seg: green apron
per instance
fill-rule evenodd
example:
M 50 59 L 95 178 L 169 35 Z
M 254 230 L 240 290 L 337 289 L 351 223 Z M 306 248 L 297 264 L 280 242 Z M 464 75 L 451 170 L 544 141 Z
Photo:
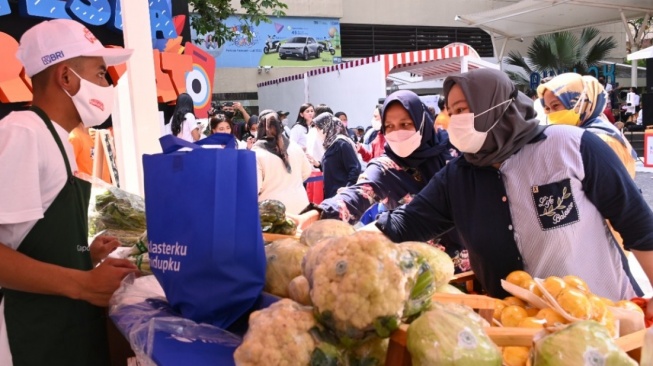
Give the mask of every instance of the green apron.
M 106 318 L 104 310 L 89 303 L 60 296 L 46 295 L 3 289 L 5 306 L 4 313 L 10 347 L 14 366 L 32 365 L 37 366 L 47 365 L 84 366 L 108 365 L 109 356 L 106 334 Z M 36 260 L 64 267 L 87 271 L 93 269 L 87 240 L 88 226 L 87 214 L 91 184 L 73 176 L 67 156 L 60 138 L 46 114 L 38 108 L 31 108 L 44 121 L 56 142 L 64 159 L 68 178 L 63 188 L 44 214 L 43 218 L 38 221 L 18 247 L 18 251 Z

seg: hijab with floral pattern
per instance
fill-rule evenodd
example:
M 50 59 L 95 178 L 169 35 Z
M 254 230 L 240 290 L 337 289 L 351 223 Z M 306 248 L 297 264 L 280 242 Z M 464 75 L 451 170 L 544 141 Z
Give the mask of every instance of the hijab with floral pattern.
M 583 127 L 601 117 L 607 103 L 608 95 L 604 88 L 597 79 L 592 76 L 585 76 L 575 73 L 564 73 L 556 76 L 545 84 L 538 86 L 537 90 L 538 96 L 544 105 L 544 95 L 546 91 L 551 91 L 560 101 L 567 110 L 574 109 L 579 113 L 580 119 L 577 125 Z
M 323 144 L 324 149 L 326 150 L 338 139 L 344 139 L 350 143 L 355 149 L 355 145 L 348 136 L 347 129 L 339 118 L 328 112 L 324 112 L 313 119 L 314 126 L 322 130 L 325 135 L 325 138 Z
M 634 159 L 637 159 L 637 155 L 633 148 L 626 141 L 617 128 L 609 122 L 607 118 L 603 113 L 609 97 L 603 86 L 597 79 L 592 76 L 587 75 L 583 76 L 576 73 L 564 73 L 556 76 L 546 83 L 539 86 L 537 89 L 538 96 L 544 105 L 544 94 L 548 91 L 552 92 L 567 110 L 573 109 L 579 114 L 580 118 L 577 124 L 580 128 L 599 130 L 598 133 L 604 133 L 614 138 L 624 146 L 629 148 L 630 152 Z
M 503 71 L 492 69 L 475 69 L 466 73 L 447 77 L 444 83 L 444 91 L 445 99 L 449 102 L 449 92 L 454 85 L 460 86 L 469 106 L 470 112 L 477 114 L 488 111 L 482 115 L 475 117 L 474 124 L 475 131 L 484 132 L 497 122 L 496 126 L 487 133 L 487 137 L 480 150 L 476 154 L 464 153 L 464 158 L 470 163 L 477 166 L 489 166 L 500 163 L 506 160 L 544 130 L 545 126 L 540 126 L 535 113 L 532 100 L 524 94 L 518 91 L 512 81 Z M 501 107 L 487 110 L 513 98 L 507 107 Z

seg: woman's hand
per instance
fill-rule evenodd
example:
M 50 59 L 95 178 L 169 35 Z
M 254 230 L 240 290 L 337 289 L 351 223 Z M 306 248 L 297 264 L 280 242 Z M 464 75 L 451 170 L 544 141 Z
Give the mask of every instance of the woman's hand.
M 319 218 L 319 212 L 316 210 L 312 210 L 300 215 L 293 215 L 287 214 L 285 215 L 296 223 L 298 229 L 302 231 L 308 228 L 312 223 L 316 222 Z

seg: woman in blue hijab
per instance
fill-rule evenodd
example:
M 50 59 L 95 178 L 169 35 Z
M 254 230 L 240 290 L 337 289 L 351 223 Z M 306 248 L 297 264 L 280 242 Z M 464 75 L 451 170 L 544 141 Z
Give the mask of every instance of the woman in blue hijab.
M 382 123 L 380 131 L 386 137 L 385 153 L 379 157 L 370 161 L 355 185 L 343 188 L 333 197 L 325 200 L 318 205 L 311 204 L 298 218 L 300 228 L 305 228 L 318 219 L 339 219 L 353 225 L 360 221 L 364 213 L 375 203 L 383 203 L 387 209 L 391 210 L 410 201 L 451 158 L 446 132 L 437 133 L 434 128 L 434 121 L 427 108 L 415 93 L 404 89 L 391 94 L 385 101 L 382 110 Z M 454 246 L 448 246 L 448 252 L 453 258 L 459 254 Z M 469 269 L 468 261 L 458 266 L 459 271 Z

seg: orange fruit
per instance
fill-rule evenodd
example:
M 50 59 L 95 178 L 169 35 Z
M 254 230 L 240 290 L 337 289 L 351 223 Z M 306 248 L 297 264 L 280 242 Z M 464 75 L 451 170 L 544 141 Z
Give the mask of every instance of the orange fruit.
M 507 305 L 504 301 L 499 299 L 495 299 L 495 306 L 494 310 L 493 317 L 495 320 L 500 321 L 502 312 Z
M 526 310 L 522 307 L 513 305 L 505 307 L 501 313 L 501 322 L 504 327 L 516 327 L 522 319 L 528 317 Z
M 526 311 L 529 317 L 535 317 L 539 311 L 539 309 L 535 308 L 526 308 Z
M 536 318 L 546 320 L 546 326 L 554 326 L 559 323 L 560 324 L 565 324 L 569 322 L 561 315 L 551 308 L 545 308 L 540 310 L 536 316 Z
M 565 310 L 570 315 L 577 318 L 586 320 L 591 318 L 592 314 L 592 307 L 590 301 L 583 291 L 575 288 L 566 288 L 559 293 L 556 299 L 561 308 Z
M 563 279 L 559 277 L 555 276 L 550 276 L 545 279 L 542 284 L 545 290 L 555 298 L 561 291 L 567 287 L 567 285 Z
M 522 300 L 516 297 L 512 296 L 508 296 L 503 300 L 508 306 L 512 305 L 519 306 L 523 308 L 527 307 L 526 306 L 526 303 Z
M 538 286 L 536 286 L 532 288 L 531 292 L 536 296 L 541 298 L 543 296 L 542 292 Z
M 503 360 L 505 366 L 526 366 L 529 358 L 530 347 L 525 347 L 509 346 L 503 348 L 502 354 Z
M 603 297 L 601 297 L 602 302 L 603 302 L 608 306 L 615 306 L 615 303 L 610 299 Z
M 593 294 L 592 294 L 587 297 L 589 298 L 592 310 L 592 314 L 591 319 L 600 322 L 602 322 L 606 312 L 608 311 L 607 306 L 602 300 L 601 298 Z
M 532 281 L 533 279 L 530 274 L 526 272 L 521 270 L 511 272 L 506 278 L 506 281 L 515 285 L 518 286 L 522 287 L 522 283 L 526 282 L 527 281 Z
M 628 300 L 621 300 L 616 302 L 614 306 L 620 308 L 637 311 L 643 315 L 644 315 L 644 313 L 640 306 L 639 306 L 633 302 Z
M 520 287 L 527 290 L 531 292 L 534 292 L 537 287 L 537 286 L 534 280 L 524 280 L 520 286 Z
M 563 277 L 564 282 L 569 286 L 567 287 L 572 287 L 582 291 L 582 292 L 586 293 L 590 293 L 589 287 L 585 281 L 578 277 L 573 275 L 568 275 Z
M 519 328 L 530 328 L 543 329 L 546 324 L 546 320 L 544 319 L 540 319 L 533 317 L 529 316 L 521 320 L 518 325 Z

